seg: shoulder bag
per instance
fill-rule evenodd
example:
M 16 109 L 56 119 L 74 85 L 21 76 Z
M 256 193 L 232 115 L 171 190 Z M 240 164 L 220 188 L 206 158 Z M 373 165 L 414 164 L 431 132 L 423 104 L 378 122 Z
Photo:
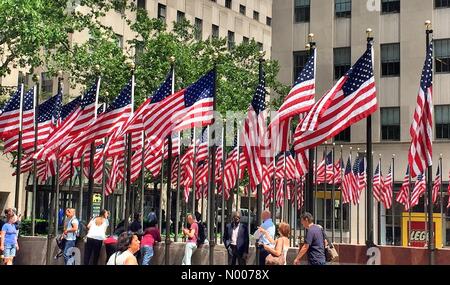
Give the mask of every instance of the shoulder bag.
M 284 265 L 286 260 L 286 258 L 284 255 L 284 242 L 283 240 L 283 244 L 280 256 L 277 257 L 271 254 L 268 255 L 265 260 L 265 264 L 268 265 Z

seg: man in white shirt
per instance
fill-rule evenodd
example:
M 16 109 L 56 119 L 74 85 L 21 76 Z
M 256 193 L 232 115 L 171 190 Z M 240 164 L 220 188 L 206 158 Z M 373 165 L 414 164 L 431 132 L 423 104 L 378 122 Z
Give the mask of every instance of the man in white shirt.
M 249 245 L 249 234 L 247 225 L 240 223 L 240 216 L 239 212 L 234 212 L 232 216 L 232 222 L 227 225 L 223 236 L 223 240 L 224 244 L 228 251 L 228 261 L 229 265 L 236 265 L 236 260 L 239 265 L 246 265 L 246 260 L 248 255 Z

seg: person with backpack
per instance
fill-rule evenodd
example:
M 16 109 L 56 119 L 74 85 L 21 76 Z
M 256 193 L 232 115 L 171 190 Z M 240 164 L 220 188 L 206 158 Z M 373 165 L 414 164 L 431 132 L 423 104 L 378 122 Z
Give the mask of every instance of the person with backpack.
M 197 211 L 195 214 L 196 220 L 198 227 L 198 231 L 197 246 L 199 247 L 204 244 L 209 242 L 206 240 L 207 235 L 207 229 L 205 224 L 202 220 L 202 218 L 201 214 Z
M 188 214 L 186 219 L 188 224 L 191 228 L 184 228 L 183 231 L 184 236 L 187 238 L 186 242 L 184 258 L 183 257 L 182 265 L 191 265 L 191 261 L 192 255 L 197 248 L 197 244 L 199 229 L 198 225 L 192 214 Z
M 68 221 L 64 228 L 63 234 L 63 238 L 65 239 L 64 253 L 63 253 L 66 266 L 67 265 L 69 265 L 68 262 L 70 258 L 69 254 L 69 250 L 72 248 L 76 247 L 76 242 L 79 231 L 79 222 L 75 215 L 75 211 L 77 211 L 73 208 L 70 208 L 66 209 L 66 216 Z

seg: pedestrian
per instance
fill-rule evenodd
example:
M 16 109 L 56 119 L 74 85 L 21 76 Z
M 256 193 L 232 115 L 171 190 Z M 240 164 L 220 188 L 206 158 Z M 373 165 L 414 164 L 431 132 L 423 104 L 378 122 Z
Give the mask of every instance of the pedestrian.
M 142 227 L 140 219 L 140 214 L 138 213 L 134 213 L 133 218 L 133 222 L 129 225 L 128 230 L 134 233 L 139 233 L 142 229 Z
M 184 257 L 182 261 L 182 265 L 191 265 L 191 259 L 194 252 L 197 248 L 198 228 L 198 226 L 196 220 L 194 219 L 192 214 L 188 214 L 186 219 L 188 224 L 189 228 L 184 228 L 183 231 L 184 236 L 187 238 L 185 248 L 185 252 Z
M 112 255 L 108 260 L 107 265 L 138 265 L 137 259 L 134 255 L 140 250 L 140 244 L 138 236 L 134 233 L 128 232 L 124 232 L 119 236 L 117 246 L 117 252 Z
M 266 235 L 262 235 L 258 230 L 257 235 L 260 238 L 257 240 L 259 255 L 259 265 L 265 265 L 265 262 L 266 258 L 269 254 L 269 252 L 265 249 L 264 245 L 270 246 L 274 246 L 273 245 L 268 239 Z M 271 218 L 271 212 L 267 210 L 265 210 L 261 215 L 261 220 L 263 221 L 259 228 L 261 228 L 268 232 L 269 237 L 273 240 L 275 235 L 275 226 Z
M 271 237 L 268 231 L 260 227 L 259 230 L 274 247 L 264 244 L 263 247 L 269 254 L 266 258 L 266 264 L 268 263 L 267 260 L 269 258 L 278 262 L 278 266 L 279 265 L 286 265 L 286 260 L 287 254 L 290 244 L 289 236 L 290 234 L 290 228 L 289 224 L 281 222 L 278 227 L 279 238 L 275 240 Z M 277 260 L 281 257 L 281 263 Z
M 150 223 L 155 222 L 156 225 L 158 221 L 157 216 L 155 212 L 155 209 L 153 208 L 151 208 L 151 210 L 149 214 L 148 215 L 148 222 Z
M 302 258 L 306 253 L 309 265 L 326 265 L 325 248 L 327 242 L 324 238 L 324 233 L 322 227 L 313 223 L 314 220 L 312 215 L 309 213 L 304 213 L 301 217 L 301 222 L 306 230 L 306 235 L 304 241 L 304 245 L 300 249 L 297 257 L 294 262 L 295 265 L 299 265 Z
M 240 223 L 240 213 L 235 211 L 232 215 L 232 222 L 227 225 L 223 237 L 223 242 L 228 252 L 228 265 L 236 265 L 236 260 L 239 265 L 246 265 L 246 261 L 248 256 L 249 248 L 249 234 L 247 225 Z
M 13 265 L 13 261 L 16 255 L 16 251 L 20 250 L 19 249 L 18 238 L 18 230 L 14 224 L 15 224 L 17 216 L 13 213 L 7 210 L 5 210 L 6 219 L 6 223 L 4 223 L 1 229 L 0 236 L 1 236 L 0 249 L 3 253 L 4 257 L 4 265 Z
M 72 248 L 76 247 L 76 244 L 77 234 L 79 226 L 79 222 L 75 215 L 75 209 L 73 208 L 67 208 L 66 211 L 67 223 L 64 228 L 63 235 L 63 239 L 65 239 L 64 253 L 63 253 L 66 266 L 67 265 L 72 265 L 74 264 L 69 264 L 69 261 L 71 256 L 69 256 L 69 250 Z
M 157 221 L 153 220 L 150 224 L 148 228 L 145 229 L 144 234 L 141 241 L 141 247 L 142 265 L 150 265 L 151 260 L 154 254 L 154 244 L 157 242 L 161 242 L 161 237 L 160 232 L 157 226 Z
M 90 265 L 91 255 L 93 260 L 93 265 L 97 265 L 99 257 L 103 242 L 106 238 L 106 232 L 109 225 L 108 219 L 109 215 L 109 211 L 103 209 L 97 217 L 91 220 L 87 226 L 88 230 L 86 244 L 85 243 L 84 261 L 84 265 Z

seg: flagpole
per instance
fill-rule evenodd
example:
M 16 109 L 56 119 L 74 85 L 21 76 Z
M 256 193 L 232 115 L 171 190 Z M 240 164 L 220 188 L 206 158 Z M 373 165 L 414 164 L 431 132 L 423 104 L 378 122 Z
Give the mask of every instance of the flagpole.
M 349 207 L 348 212 L 349 233 L 349 244 L 352 244 L 352 219 L 351 221 L 352 215 L 351 213 L 353 201 L 355 199 L 353 196 L 353 191 L 349 189 L 349 193 L 351 193 L 351 198 L 348 204 Z M 352 159 L 352 154 L 353 147 L 349 147 L 350 153 L 350 164 L 353 163 Z M 345 175 L 345 169 L 344 171 L 344 177 Z M 351 171 L 353 171 L 352 169 Z
M 106 191 L 106 186 L 105 188 L 106 182 L 106 169 L 107 153 L 103 153 L 102 162 L 102 180 L 101 189 L 102 193 L 101 208 L 104 209 L 105 209 Z M 105 142 L 105 146 L 104 151 L 108 142 L 108 138 L 106 138 Z
M 142 136 L 142 140 L 141 138 L 142 143 L 141 158 L 141 186 L 141 198 L 140 202 L 141 218 L 141 226 L 144 231 L 144 212 L 145 192 L 145 134 L 143 130 L 141 134 Z
M 170 246 L 171 242 L 170 237 L 171 208 L 171 196 L 172 188 L 171 182 L 172 168 L 171 170 L 172 164 L 172 134 L 171 131 L 167 137 L 168 141 L 168 148 L 167 171 L 167 176 L 166 199 L 166 224 L 165 247 L 165 265 L 169 265 L 170 259 Z M 173 95 L 175 92 L 175 57 L 171 56 L 169 59 L 171 65 L 172 75 L 172 84 L 171 89 Z M 164 156 L 164 151 L 163 154 Z
M 357 243 L 359 246 L 360 242 L 360 201 L 361 197 L 360 196 L 359 181 L 359 164 L 357 167 L 358 171 L 357 175 L 358 175 L 357 179 L 358 181 L 358 188 L 355 192 L 359 194 L 357 196 L 358 200 L 354 202 L 358 203 L 357 204 Z M 357 148 L 357 152 L 356 157 L 359 158 L 360 148 Z M 366 191 L 366 195 L 368 194 Z M 360 161 L 357 162 L 360 163 Z
M 340 198 L 340 225 L 339 223 L 340 229 L 340 243 L 343 243 L 343 208 L 342 197 L 343 193 L 342 192 L 343 174 L 343 170 L 341 166 L 342 166 L 343 162 L 343 145 L 340 145 L 340 160 L 341 158 L 340 165 L 340 173 L 341 181 Z
M 215 229 L 214 227 L 216 219 L 215 216 L 215 185 L 216 187 L 215 180 L 215 162 L 216 148 L 217 148 L 215 140 L 215 130 L 212 134 L 213 145 L 211 147 L 211 164 L 210 183 L 208 199 L 210 200 L 209 209 L 210 226 L 209 231 L 210 241 L 209 246 L 209 265 L 214 265 L 214 250 L 216 242 Z M 213 57 L 214 63 L 214 91 L 213 110 L 215 113 L 216 109 L 217 81 L 217 69 L 218 53 L 214 53 Z M 216 119 L 213 113 L 213 125 Z
M 334 142 L 333 141 L 332 158 L 333 183 L 332 186 L 331 205 L 332 225 L 332 241 L 334 244 L 335 240 L 335 181 L 335 149 L 336 143 Z
M 163 198 L 162 191 L 163 193 L 164 177 L 164 163 L 165 143 L 165 138 L 162 143 L 162 147 L 161 160 L 160 183 L 160 190 L 159 209 L 158 222 L 158 226 L 161 228 L 161 234 L 163 229 L 162 226 L 162 221 L 163 223 L 162 216 L 162 212 Z
M 59 160 L 60 159 L 56 158 L 56 170 L 55 185 L 56 189 L 55 204 L 55 232 L 55 236 L 58 235 L 59 214 L 59 196 L 60 192 L 59 173 L 59 169 L 60 165 Z M 61 92 L 61 97 L 62 95 L 62 87 L 63 89 L 62 80 L 63 80 L 62 73 L 60 70 L 58 73 L 58 95 L 56 96 L 59 96 L 59 92 Z M 58 127 L 59 123 L 60 117 L 58 114 L 58 118 L 56 122 L 56 127 Z
M 432 164 L 428 168 L 428 179 L 427 183 L 428 201 L 428 225 L 429 233 L 428 238 L 429 260 L 429 265 L 435 265 L 435 238 L 433 224 L 433 212 L 432 193 L 433 183 L 432 178 L 433 174 L 432 169 Z M 427 52 L 430 45 L 430 36 L 433 32 L 431 25 L 431 21 L 425 21 L 426 29 L 426 42 Z M 431 75 L 433 78 L 433 74 L 431 71 Z M 424 98 L 427 98 L 426 94 Z M 425 110 L 429 110 L 427 107 Z M 432 114 L 429 114 L 431 118 Z
M 264 182 L 260 181 L 262 182 L 257 186 L 256 201 L 256 225 L 261 225 L 261 216 L 263 209 L 263 202 L 262 183 Z M 265 61 L 264 57 L 266 53 L 267 52 L 261 51 L 260 50 L 259 55 L 259 84 L 264 81 L 264 88 L 266 87 L 265 86 L 264 63 Z M 250 223 L 249 230 L 248 228 L 250 234 L 251 231 L 251 225 L 250 204 L 249 206 L 249 225 Z M 256 253 L 256 264 L 258 264 L 259 258 L 259 250 L 257 250 Z M 265 115 L 264 117 L 264 122 L 266 122 Z M 263 171 L 262 174 L 264 175 Z
M 181 137 L 181 132 L 178 132 L 179 145 L 178 146 L 178 151 L 177 172 L 177 180 L 176 209 L 175 221 L 175 225 L 174 230 L 175 228 L 174 238 L 174 242 L 178 242 L 179 223 L 180 211 L 180 185 L 181 165 L 180 161 L 181 159 L 181 146 L 182 142 Z
M 378 202 L 377 205 L 378 210 L 377 217 L 377 223 L 378 241 L 378 245 L 381 245 L 381 202 Z M 383 180 L 381 180 L 382 174 L 382 155 L 380 152 L 379 157 L 379 168 L 380 182 Z M 383 193 L 384 183 L 380 183 L 380 197 Z
M 395 187 L 395 154 L 393 154 L 392 161 L 391 176 L 392 174 L 392 204 L 391 208 L 392 214 L 392 237 L 392 244 L 394 247 L 395 243 L 395 197 L 394 193 Z
M 366 130 L 367 138 L 367 144 L 366 148 L 369 155 L 367 157 L 367 194 L 367 206 L 366 204 L 367 212 L 367 218 L 366 225 L 367 237 L 366 244 L 369 248 L 374 246 L 373 220 L 373 165 L 371 153 L 372 153 L 372 119 L 371 115 L 369 115 L 366 122 L 367 124 Z M 372 46 L 374 39 L 372 36 L 372 29 L 368 28 L 366 32 L 367 32 L 367 41 L 368 47 Z M 373 57 L 374 55 L 372 51 L 372 65 L 373 63 Z
M 34 111 L 34 152 L 36 153 L 37 149 L 38 127 L 37 118 L 38 120 L 38 112 L 39 90 L 39 86 L 40 76 L 36 74 L 33 77 L 33 81 L 35 82 L 34 89 L 33 93 L 34 93 L 33 107 Z M 38 182 L 37 175 L 37 160 L 33 158 L 33 184 L 32 207 L 32 231 L 31 235 L 35 237 L 35 228 L 36 212 L 37 186 Z
M 225 177 L 224 179 L 225 173 L 225 164 L 227 156 L 227 153 L 225 148 L 226 144 L 226 119 L 223 120 L 222 137 L 222 161 L 221 165 L 222 169 L 221 174 L 221 185 L 222 201 L 221 210 L 222 208 L 221 217 L 221 237 L 220 241 L 224 240 L 223 239 L 224 232 L 225 228 L 225 194 L 224 183 Z
M 317 223 L 317 197 L 318 191 L 317 176 L 318 164 L 316 160 L 315 162 L 314 169 L 315 167 L 314 176 L 315 183 L 314 190 L 314 203 L 313 211 L 314 223 Z M 314 157 L 317 158 L 318 158 L 318 149 L 316 146 L 315 150 L 315 154 Z
M 317 156 L 317 148 L 310 148 L 309 151 L 309 155 L 308 159 L 309 169 L 306 180 L 307 180 L 306 187 L 305 192 L 304 190 L 305 196 L 305 210 L 308 211 L 316 218 L 316 208 L 317 188 L 314 188 L 314 161 Z M 316 44 L 314 41 L 314 34 L 310 33 L 308 36 L 309 46 L 309 56 L 314 53 L 316 48 Z M 316 68 L 314 68 L 314 69 L 316 73 Z M 314 190 L 315 196 L 313 193 Z
M 327 196 L 327 183 L 328 185 L 327 176 L 327 164 L 328 154 L 327 141 L 325 141 L 325 145 L 324 158 L 325 163 L 324 182 L 324 188 L 323 195 L 324 193 L 323 200 L 323 215 L 324 223 L 323 227 L 326 232 L 327 228 L 327 212 L 326 208 Z
M 23 103 L 24 91 L 24 87 L 23 78 L 20 84 L 20 95 L 19 116 L 19 132 L 17 154 L 16 175 L 15 193 L 14 200 L 14 206 L 18 212 L 19 209 L 19 205 L 20 183 L 21 173 L 22 151 L 22 130 L 23 124 L 22 120 L 23 116 Z
M 444 229 L 446 225 L 446 223 L 444 215 L 444 205 L 443 207 L 444 200 L 443 195 L 444 197 L 442 184 L 443 180 L 443 171 L 442 167 L 443 155 L 441 152 L 439 160 L 440 178 L 439 177 L 440 181 L 440 209 L 442 228 L 443 229 Z M 443 230 L 441 232 L 442 237 L 442 241 L 441 248 L 444 248 L 445 242 L 445 231 Z
M 275 224 L 276 222 L 276 210 L 277 212 L 276 197 L 277 193 L 276 188 L 276 156 L 274 153 L 273 160 L 273 171 L 272 175 L 273 195 L 273 203 L 272 208 L 273 206 L 272 218 Z
M 239 188 L 240 182 L 239 184 L 240 170 L 240 131 L 241 123 L 239 120 L 237 127 L 237 168 L 236 187 L 236 212 L 240 211 L 239 210 Z
M 73 155 L 70 160 L 70 168 L 69 189 L 69 207 L 72 208 L 72 199 L 73 181 Z
M 196 127 L 194 127 L 193 130 L 193 141 L 192 139 L 193 145 L 193 162 L 192 160 L 193 166 L 193 170 L 192 191 L 192 214 L 195 218 L 196 206 L 196 171 L 197 167 L 196 166 L 197 152 L 196 131 Z
M 410 189 L 408 197 L 408 211 L 409 215 L 408 224 L 408 246 L 411 246 L 411 225 L 412 219 L 411 206 L 411 196 L 412 192 Z M 412 166 L 408 165 L 409 170 L 408 171 L 409 187 L 411 190 L 411 167 Z

